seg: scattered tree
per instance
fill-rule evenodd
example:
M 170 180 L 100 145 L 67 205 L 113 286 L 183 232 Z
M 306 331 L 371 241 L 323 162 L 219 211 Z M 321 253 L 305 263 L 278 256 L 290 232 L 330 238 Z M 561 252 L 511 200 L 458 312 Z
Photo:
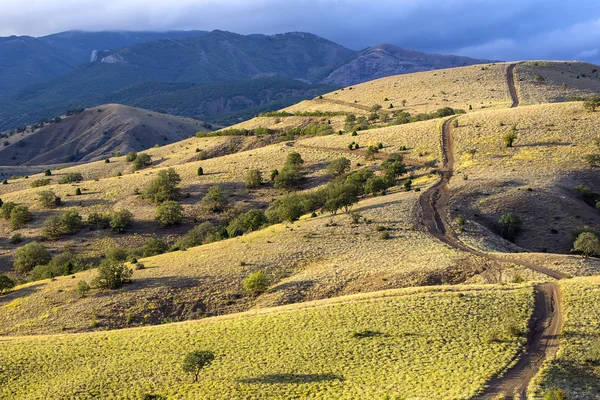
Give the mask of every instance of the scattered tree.
M 50 209 L 60 206 L 61 202 L 61 198 L 57 196 L 52 190 L 46 190 L 38 193 L 38 202 L 42 207 Z
M 198 176 L 202 176 L 204 175 L 204 171 L 202 167 L 198 167 L 197 174 Z
M 184 372 L 189 374 L 194 375 L 194 382 L 197 382 L 199 375 L 203 368 L 209 365 L 214 361 L 215 357 L 213 353 L 209 351 L 194 351 L 187 354 L 184 359 L 182 364 L 182 368 Z
M 0 274 L 0 293 L 2 293 L 8 291 L 14 287 L 15 283 L 11 278 L 6 275 L 2 274 Z
M 3 203 L 2 207 L 0 207 L 0 216 L 4 219 L 9 220 L 12 211 L 17 205 L 16 203 L 8 201 L 9 202 Z
M 222 189 L 219 185 L 215 185 L 208 189 L 207 194 L 202 198 L 201 203 L 204 207 L 211 211 L 215 212 L 219 212 L 223 211 L 228 204 L 228 201 Z
M 13 208 L 10 214 L 10 225 L 11 229 L 15 230 L 23 228 L 33 217 L 27 206 L 22 205 L 18 205 Z
M 136 170 L 140 170 L 145 168 L 151 165 L 152 163 L 152 159 L 150 155 L 146 153 L 138 153 L 136 157 L 133 162 L 133 169 Z
M 581 253 L 583 257 L 587 258 L 591 256 L 600 256 L 600 238 L 591 232 L 583 232 L 578 236 L 573 245 L 573 249 L 572 251 Z
M 245 187 L 251 189 L 259 187 L 262 185 L 262 176 L 260 170 L 256 169 L 251 169 L 245 174 L 245 178 L 244 183 L 245 183 Z
M 181 178 L 177 172 L 172 168 L 167 168 L 169 169 L 159 171 L 157 175 L 150 183 L 143 193 L 141 197 L 152 200 L 156 205 L 168 200 L 173 200 L 180 194 L 180 190 L 176 186 L 181 182 Z
M 131 282 L 133 271 L 129 269 L 122 263 L 108 260 L 104 260 L 98 268 L 98 274 L 93 281 L 93 285 L 101 289 L 114 290 L 119 289 L 124 284 Z
M 263 271 L 259 271 L 249 275 L 243 282 L 243 289 L 251 295 L 256 296 L 266 291 L 269 285 L 269 281 L 267 276 Z
M 58 183 L 61 184 L 76 183 L 84 180 L 83 175 L 80 173 L 70 173 L 68 174 L 63 176 L 59 179 Z
M 507 148 L 508 147 L 513 147 L 513 145 L 514 141 L 518 138 L 516 125 L 513 125 L 508 133 L 507 133 L 503 136 L 503 140 Z
M 182 212 L 183 208 L 177 201 L 167 200 L 158 206 L 156 213 L 155 221 L 162 227 L 170 226 L 179 224 L 182 222 L 183 218 Z
M 349 171 L 351 167 L 351 163 L 349 159 L 343 157 L 339 157 L 341 158 L 336 159 L 329 164 L 327 168 L 328 173 L 334 176 L 339 176 L 344 174 Z
M 47 176 L 52 176 L 52 173 L 50 169 L 46 169 L 44 172 L 44 175 Z
M 398 153 L 392 153 L 389 158 L 382 162 L 381 167 L 384 172 L 394 177 L 395 178 L 400 176 L 407 172 L 406 166 L 403 162 L 403 155 Z
M 185 235 L 179 238 L 174 244 L 173 249 L 185 250 L 189 248 L 216 241 L 218 240 L 218 234 L 217 230 L 210 222 L 206 221 L 188 231 Z
M 502 237 L 508 240 L 513 241 L 521 230 L 522 228 L 522 222 L 521 218 L 517 215 L 513 213 L 506 213 L 501 216 L 499 223 Z
M 590 112 L 595 112 L 598 107 L 599 109 L 600 105 L 600 97 L 596 96 L 592 96 L 584 101 L 583 105 L 586 110 Z
M 133 214 L 129 211 L 124 209 L 114 213 L 111 220 L 109 224 L 111 229 L 115 232 L 121 233 L 130 228 L 133 222 Z
M 126 156 L 126 158 L 125 158 L 127 162 L 132 162 L 136 160 L 138 155 L 137 154 L 136 152 L 129 152 Z
M 15 272 L 19 275 L 25 275 L 31 271 L 36 265 L 44 265 L 50 262 L 51 256 L 44 246 L 36 242 L 32 242 L 20 247 L 15 253 L 13 260 L 13 267 Z

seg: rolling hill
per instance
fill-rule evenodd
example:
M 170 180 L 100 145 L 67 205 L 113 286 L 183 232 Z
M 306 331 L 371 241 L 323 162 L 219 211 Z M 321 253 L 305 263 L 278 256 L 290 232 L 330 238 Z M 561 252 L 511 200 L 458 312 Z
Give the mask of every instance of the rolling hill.
M 137 108 L 113 104 L 82 110 L 72 115 L 63 117 L 35 129 L 31 126 L 29 131 L 14 134 L 6 137 L 4 145 L 0 150 L 1 163 L 7 166 L 46 165 L 73 162 L 87 162 L 107 158 L 118 152 L 124 154 L 133 151 L 143 150 L 152 146 L 168 144 L 188 138 L 198 131 L 208 129 L 201 121 L 167 115 Z
M 171 397 L 273 397 L 394 398 L 542 398 L 553 390 L 564 390 L 569 398 L 597 399 L 597 291 L 600 259 L 571 253 L 573 233 L 585 229 L 596 233 L 600 220 L 588 197 L 600 191 L 596 168 L 585 157 L 598 151 L 600 113 L 584 109 L 582 99 L 600 92 L 594 65 L 574 62 L 492 63 L 389 77 L 346 87 L 236 125 L 233 129 L 207 133 L 146 151 L 154 161 L 148 168 L 136 171 L 124 156 L 56 169 L 43 189 L 30 186 L 40 175 L 8 180 L 0 188 L 1 200 L 28 206 L 34 218 L 19 230 L 0 220 L 0 268 L 7 272 L 18 248 L 42 238 L 44 221 L 69 209 L 87 220 L 91 214 L 131 210 L 134 224 L 123 234 L 104 229 L 85 229 L 42 244 L 54 257 L 70 251 L 91 264 L 124 252 L 123 265 L 133 270 L 132 283 L 111 291 L 94 286 L 82 295 L 77 289 L 79 281 L 93 282 L 99 271 L 85 267 L 22 284 L 0 297 L 0 354 L 12 361 L 0 367 L 0 380 L 7 396 L 31 398 L 60 389 L 63 396 L 111 396 L 125 389 L 128 397 L 149 394 Z M 394 154 L 401 154 L 406 167 L 386 190 L 360 195 L 347 212 L 328 213 L 326 206 L 309 209 L 296 222 L 271 222 L 244 235 L 230 234 L 232 221 L 250 209 L 258 213 L 300 195 L 305 203 L 320 189 L 328 187 L 327 202 L 334 198 L 332 161 L 347 158 L 350 174 L 370 172 L 382 178 Z M 170 168 L 178 174 L 183 221 L 173 227 L 160 227 L 155 221 L 157 205 L 140 195 L 155 177 Z M 268 179 L 275 168 L 281 175 L 290 153 L 300 152 L 304 179 L 295 190 L 277 187 Z M 187 351 L 212 350 L 216 358 L 195 383 L 180 374 L 180 364 Z M 208 223 L 220 236 L 225 228 L 231 238 L 214 238 L 188 247 L 177 244 L 184 233 Z M 219 184 L 228 203 L 223 211 L 208 208 L 202 199 Z M 63 199 L 62 207 L 46 209 L 37 201 L 38 191 L 50 189 Z M 511 212 L 522 222 L 514 237 L 507 236 L 500 220 Z M 264 291 L 251 292 L 244 280 L 261 271 L 267 282 Z M 261 172 L 264 184 L 253 187 L 246 185 L 250 170 Z M 122 376 L 125 370 L 134 383 L 128 390 L 111 376 Z M 59 184 L 62 177 L 81 172 L 83 182 Z M 163 251 L 143 253 L 160 239 L 167 244 Z M 503 139 L 510 132 L 517 136 L 509 148 Z M 65 374 L 49 377 L 56 363 Z M 72 379 L 72 370 L 83 371 L 78 379 Z M 8 241 L 17 232 L 22 243 Z

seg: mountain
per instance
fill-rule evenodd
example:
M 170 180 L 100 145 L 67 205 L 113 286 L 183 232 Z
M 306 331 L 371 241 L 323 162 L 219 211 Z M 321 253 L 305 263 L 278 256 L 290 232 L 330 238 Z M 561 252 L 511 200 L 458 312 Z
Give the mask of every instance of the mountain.
M 427 54 L 422 52 L 410 50 L 388 44 L 382 44 L 368 48 L 357 53 L 338 68 L 333 71 L 324 79 L 323 83 L 341 86 L 356 84 L 392 75 L 420 72 L 431 70 L 465 66 L 488 62 L 483 60 L 451 55 Z
M 118 151 L 124 154 L 131 151 L 137 151 L 149 148 L 157 144 L 162 145 L 182 140 L 194 135 L 198 131 L 208 129 L 201 121 L 157 113 L 142 109 L 115 104 L 109 104 L 76 112 L 58 119 L 26 132 L 14 133 L 7 138 L 4 145 L 0 150 L 1 163 L 8 166 L 58 164 L 58 163 L 99 160 L 111 155 Z
M 27 86 L 62 76 L 90 60 L 94 50 L 107 50 L 130 46 L 143 42 L 171 38 L 175 39 L 203 35 L 203 31 L 134 32 L 93 32 L 69 31 L 38 38 L 23 36 L 0 37 L 0 95 L 21 89 Z

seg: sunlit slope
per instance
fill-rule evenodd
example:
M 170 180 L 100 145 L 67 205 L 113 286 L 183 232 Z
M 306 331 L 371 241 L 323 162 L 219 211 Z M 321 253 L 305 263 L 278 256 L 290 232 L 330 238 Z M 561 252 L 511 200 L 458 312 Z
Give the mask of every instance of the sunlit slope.
M 205 399 L 262 398 L 286 399 L 299 397 L 351 399 L 393 397 L 458 399 L 471 397 L 483 388 L 490 378 L 507 367 L 526 342 L 527 323 L 532 311 L 533 299 L 531 286 L 488 286 L 400 290 L 330 300 L 309 305 L 298 305 L 200 321 L 138 329 L 88 334 L 22 338 L 0 340 L 0 354 L 3 360 L 0 366 L 0 397 L 15 399 L 60 398 L 68 399 L 115 398 L 139 398 L 146 394 L 162 395 L 168 398 Z M 201 373 L 198 383 L 182 372 L 180 364 L 185 354 L 194 350 L 210 350 L 216 355 L 215 361 Z

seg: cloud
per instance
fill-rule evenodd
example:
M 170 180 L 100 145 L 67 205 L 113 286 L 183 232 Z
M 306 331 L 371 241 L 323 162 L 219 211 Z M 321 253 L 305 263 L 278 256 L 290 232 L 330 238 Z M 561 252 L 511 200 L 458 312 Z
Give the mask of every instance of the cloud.
M 253 33 L 269 34 L 293 31 L 308 31 L 332 40 L 351 48 L 360 49 L 377 43 L 389 43 L 429 52 L 452 53 L 495 59 L 546 58 L 571 58 L 584 57 L 598 61 L 600 8 L 595 0 L 571 0 L 567 3 L 555 0 L 380 0 L 376 2 L 369 0 L 180 0 L 30 0 L 25 8 L 21 0 L 0 0 L 2 4 L 0 15 L 0 35 L 23 34 L 38 36 L 66 30 L 118 30 L 223 29 L 244 34 Z

